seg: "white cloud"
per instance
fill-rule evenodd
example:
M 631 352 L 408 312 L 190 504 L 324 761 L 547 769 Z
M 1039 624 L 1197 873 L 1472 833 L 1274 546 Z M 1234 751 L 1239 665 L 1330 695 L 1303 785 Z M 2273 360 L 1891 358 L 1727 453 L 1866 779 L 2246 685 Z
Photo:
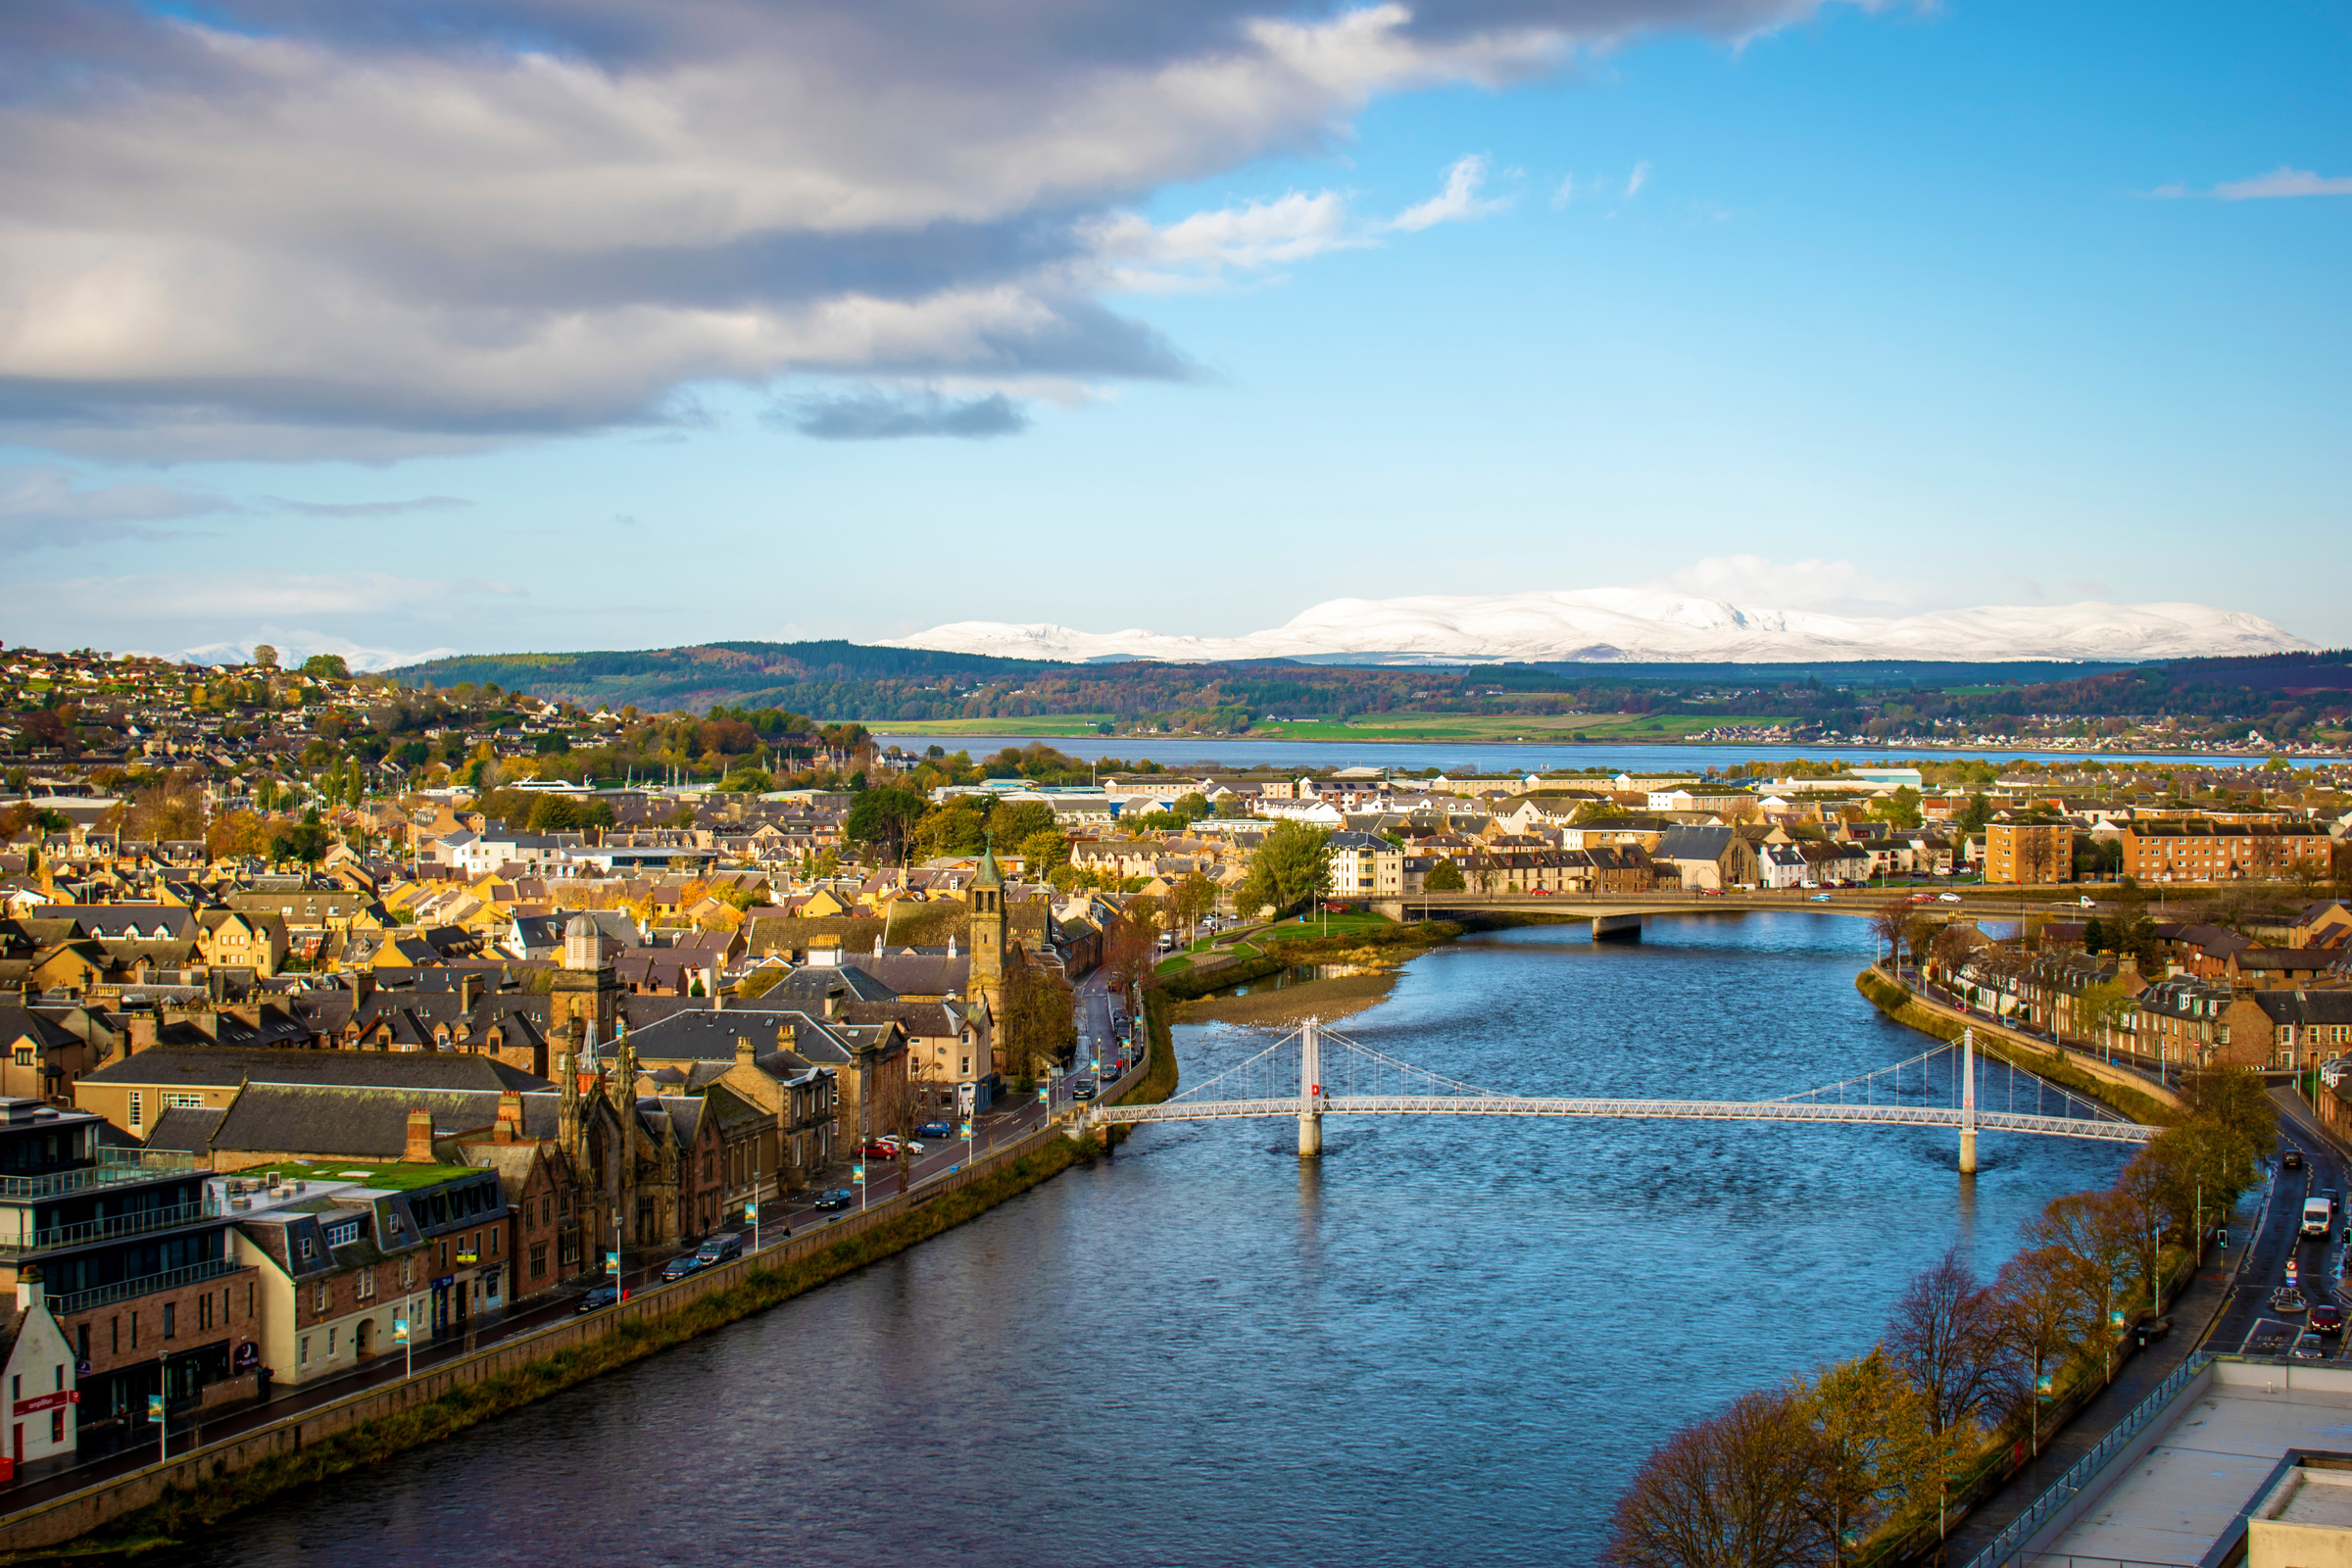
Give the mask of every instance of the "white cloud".
M 2352 196 L 2352 176 L 2328 176 L 2282 165 L 2271 172 L 2239 180 L 2223 182 L 2201 192 L 2180 183 L 2162 185 L 2149 194 L 2160 199 L 2190 199 L 2203 197 L 2228 201 L 2341 196 Z
M 346 8 L 227 0 L 194 10 L 54 0 L 0 52 L 0 413 L 19 440 L 119 458 L 349 456 L 368 461 L 674 417 L 677 389 L 710 379 L 763 387 L 795 376 L 1058 377 L 1091 383 L 1190 373 L 1181 352 L 1100 303 L 1120 274 L 1095 254 L 1103 226 L 1161 187 L 1327 144 L 1377 97 L 1454 84 L 1508 85 L 1644 32 L 1679 29 L 1737 40 L 1814 14 L 1832 0 L 1420 0 L 1293 14 L 1260 0 L 1075 13 L 1059 0 L 671 1 L 646 8 L 480 0 L 460 8 Z M 1183 277 L 1266 269 L 1353 242 L 1323 192 L 1242 206 L 1161 238 L 1174 260 L 1128 259 L 1143 273 Z M 1492 211 L 1473 160 L 1394 225 L 1408 230 Z
M 209 621 L 252 619 L 303 619 L 330 615 L 368 615 L 395 612 L 409 617 L 453 619 L 479 615 L 483 599 L 514 600 L 529 597 L 523 588 L 491 578 L 418 579 L 372 572 L 305 575 L 256 573 L 180 573 L 84 577 L 37 585 L 43 611 L 64 616 L 130 620 L 199 616 Z
M 1807 560 L 1781 564 L 1759 556 L 1743 554 L 1704 559 L 1656 580 L 1658 585 L 1746 606 L 1765 606 L 1796 610 L 1824 610 L 1868 607 L 1908 607 L 1920 602 L 1920 592 L 1906 585 L 1873 578 L 1849 561 Z
M 1646 184 L 1651 168 L 1651 164 L 1645 160 L 1636 164 L 1627 181 L 1625 195 L 1627 201 L 1637 197 Z
M 1510 198 L 1482 198 L 1480 194 L 1486 180 L 1488 162 L 1484 155 L 1470 155 L 1459 160 L 1448 169 L 1445 188 L 1439 195 L 1400 212 L 1388 225 L 1398 230 L 1419 231 L 1443 222 L 1471 220 L 1503 211 L 1511 205 Z
M 1368 237 L 1352 229 L 1346 196 L 1327 190 L 1310 194 L 1293 192 L 1280 197 L 1197 213 L 1164 226 L 1154 226 L 1137 214 L 1112 214 L 1095 226 L 1091 235 L 1094 253 L 1114 288 L 1155 292 L 1208 286 L 1238 271 L 1258 271 L 1301 261 L 1335 250 L 1373 243 Z
M 1555 209 L 1563 209 L 1570 205 L 1576 194 L 1576 177 L 1572 174 L 1564 176 L 1551 195 L 1550 204 Z
M 149 524 L 234 511 L 234 504 L 220 498 L 142 483 L 114 484 L 82 489 L 74 487 L 79 475 L 60 466 L 0 466 L 0 552 L 27 550 L 43 546 L 71 547 L 105 541 L 161 537 Z

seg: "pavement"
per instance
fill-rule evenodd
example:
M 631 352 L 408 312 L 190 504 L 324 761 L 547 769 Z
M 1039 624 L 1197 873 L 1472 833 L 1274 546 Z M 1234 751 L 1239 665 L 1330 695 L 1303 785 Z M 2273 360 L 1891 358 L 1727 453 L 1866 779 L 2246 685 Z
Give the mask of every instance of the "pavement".
M 2312 1301 L 2339 1300 L 2345 1239 L 2341 1219 L 2329 1240 L 2305 1240 L 2297 1234 L 2303 1203 L 2311 1191 L 2345 1190 L 2346 1158 L 2291 1092 L 2273 1091 L 2280 1116 L 2279 1157 L 2270 1161 L 2271 1182 L 2248 1198 L 2230 1223 L 2228 1247 L 2209 1247 L 2189 1287 L 2164 1308 L 2173 1332 L 2121 1364 L 2114 1381 L 2083 1407 L 1991 1500 L 1966 1519 L 1947 1540 L 1944 1561 L 1965 1565 L 2196 1350 L 2282 1355 L 2302 1326 L 2269 1309 L 2270 1292 L 2285 1282 L 2287 1264 L 2295 1263 L 2298 1286 Z M 2352 1363 L 2341 1337 L 2325 1342 L 2328 1360 Z M 2301 1169 L 2282 1169 L 2283 1156 L 2290 1148 L 2301 1153 Z

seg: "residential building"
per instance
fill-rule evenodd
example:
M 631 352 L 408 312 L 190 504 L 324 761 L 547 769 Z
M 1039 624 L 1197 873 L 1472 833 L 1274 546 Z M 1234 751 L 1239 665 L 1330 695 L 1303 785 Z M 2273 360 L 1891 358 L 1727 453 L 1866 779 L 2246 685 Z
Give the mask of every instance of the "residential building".
M 2069 823 L 2035 823 L 1996 820 L 1985 826 L 1984 879 L 1989 883 L 2012 884 L 2046 884 L 2072 880 L 2072 850 L 2075 830 Z

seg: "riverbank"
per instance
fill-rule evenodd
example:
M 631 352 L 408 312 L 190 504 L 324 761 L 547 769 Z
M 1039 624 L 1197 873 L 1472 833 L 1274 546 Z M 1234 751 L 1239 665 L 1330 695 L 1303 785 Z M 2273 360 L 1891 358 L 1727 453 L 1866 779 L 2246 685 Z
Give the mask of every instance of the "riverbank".
M 1387 1000 L 1400 973 L 1394 968 L 1379 972 L 1301 982 L 1238 996 L 1212 996 L 1183 1005 L 1178 1021 L 1188 1024 L 1215 1022 L 1277 1027 L 1294 1027 L 1311 1015 L 1327 1022 L 1361 1012 Z
M 1978 1050 L 2098 1102 L 2137 1121 L 2155 1126 L 2178 1121 L 2184 1108 L 2180 1097 L 2171 1090 L 2087 1055 L 2059 1047 L 2043 1045 L 1983 1019 L 1968 1017 L 1921 997 L 1892 981 L 1875 964 L 1856 975 L 1855 986 L 1885 1016 L 1941 1042 L 1956 1040 L 1964 1029 L 1974 1032 Z
M 281 1492 L 374 1464 L 740 1321 L 955 1228 L 1104 1151 L 1100 1138 L 1076 1139 L 1051 1124 L 1020 1146 L 930 1188 L 892 1197 L 866 1220 L 855 1218 L 638 1296 L 622 1304 L 512 1341 L 407 1380 L 369 1390 L 246 1435 L 215 1444 L 0 1519 L 0 1564 L 139 1556 L 175 1544 Z M 1173 1095 L 1178 1079 L 1166 1005 L 1146 1002 L 1150 1059 L 1113 1102 L 1154 1102 Z

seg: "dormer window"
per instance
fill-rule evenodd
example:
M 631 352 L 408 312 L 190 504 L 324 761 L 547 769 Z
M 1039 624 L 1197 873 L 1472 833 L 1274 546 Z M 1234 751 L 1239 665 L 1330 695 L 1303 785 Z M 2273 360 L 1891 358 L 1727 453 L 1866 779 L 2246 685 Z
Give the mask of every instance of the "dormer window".
M 326 1227 L 326 1244 L 331 1249 L 357 1244 L 361 1235 L 361 1222 L 356 1218 L 337 1222 Z

